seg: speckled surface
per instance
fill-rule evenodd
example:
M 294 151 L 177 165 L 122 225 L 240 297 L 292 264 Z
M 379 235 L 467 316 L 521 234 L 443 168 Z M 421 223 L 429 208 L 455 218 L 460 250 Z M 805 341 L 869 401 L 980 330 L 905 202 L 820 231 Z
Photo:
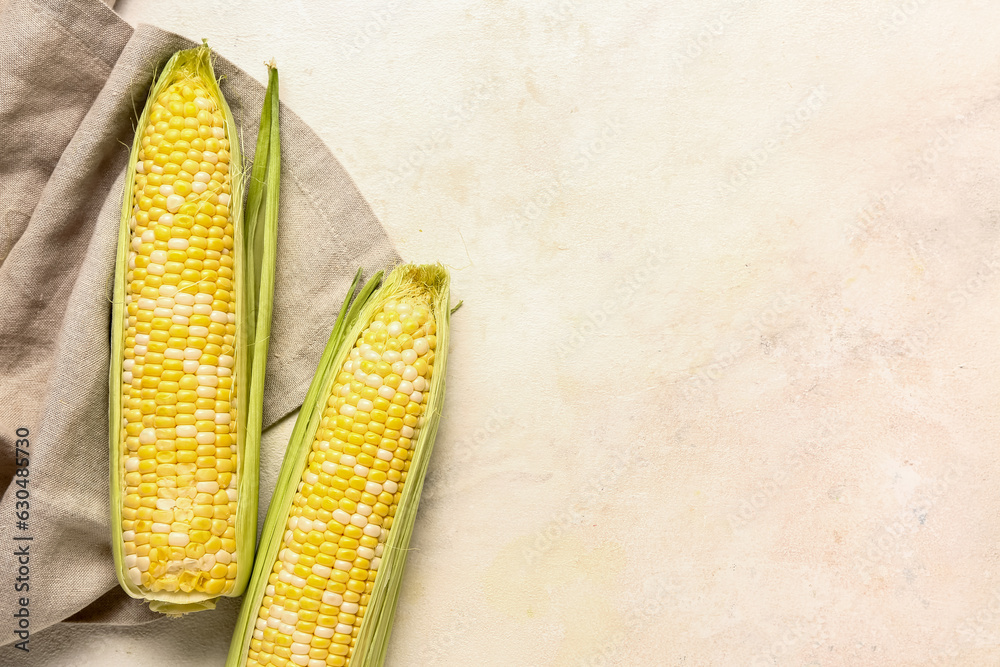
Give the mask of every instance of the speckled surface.
M 261 79 L 272 56 L 281 68 L 283 100 L 319 132 L 366 194 L 405 258 L 451 266 L 455 296 L 466 301 L 453 320 L 448 404 L 416 533 L 387 665 L 689 666 L 712 665 L 997 665 L 1000 661 L 998 394 L 1000 367 L 1000 150 L 1000 5 L 988 1 L 852 0 L 825 7 L 746 1 L 594 4 L 580 1 L 460 3 L 360 2 L 199 2 L 119 0 L 116 8 L 132 23 L 147 21 L 209 43 Z M 221 665 L 235 606 L 217 612 L 133 629 L 58 628 L 38 636 L 35 665 Z M 267 436 L 264 483 L 271 486 L 287 422 Z

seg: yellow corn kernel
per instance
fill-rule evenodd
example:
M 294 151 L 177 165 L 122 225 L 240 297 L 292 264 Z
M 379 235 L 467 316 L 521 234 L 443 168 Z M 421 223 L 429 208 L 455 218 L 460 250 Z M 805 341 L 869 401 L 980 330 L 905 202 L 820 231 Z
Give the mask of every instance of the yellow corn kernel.
M 295 636 L 280 632 L 260 636 L 274 641 L 261 641 L 247 665 L 274 664 L 288 658 L 290 664 L 305 664 L 312 655 L 328 664 L 347 664 L 352 653 L 389 532 L 388 516 L 394 515 L 404 484 L 398 471 L 404 471 L 419 430 L 419 422 L 407 423 L 407 417 L 419 415 L 428 389 L 432 343 L 428 338 L 435 329 L 427 294 L 386 301 L 381 311 L 360 334 L 322 406 L 321 422 L 292 502 L 285 529 L 289 531 L 270 570 L 270 589 L 255 616 L 263 619 L 297 610 Z M 361 386 L 354 373 L 365 375 Z M 302 614 L 317 613 L 304 622 Z
M 124 553 L 135 556 L 142 545 L 150 545 L 149 555 L 127 560 L 127 576 L 140 590 L 197 592 L 217 595 L 232 589 L 235 583 L 235 540 L 219 538 L 235 528 L 236 508 L 227 492 L 239 467 L 231 445 L 237 422 L 227 402 L 215 409 L 220 386 L 231 392 L 238 389 L 232 345 L 227 356 L 191 354 L 207 348 L 214 329 L 227 330 L 236 311 L 236 295 L 230 290 L 210 288 L 211 296 L 201 294 L 218 279 L 217 268 L 200 266 L 209 245 L 232 265 L 234 239 L 197 223 L 198 216 L 221 217 L 223 228 L 234 229 L 230 217 L 231 157 L 227 149 L 231 141 L 214 85 L 186 71 L 179 71 L 150 105 L 142 148 L 131 189 L 133 213 L 128 244 L 131 279 L 125 284 L 125 308 L 128 315 L 121 388 L 122 405 L 139 407 L 122 411 L 121 450 L 122 508 L 137 511 L 122 522 Z M 224 192 L 214 195 L 208 186 L 214 179 Z M 217 149 L 206 153 L 194 144 L 207 149 L 209 139 Z M 149 515 L 139 520 L 139 509 L 146 509 Z

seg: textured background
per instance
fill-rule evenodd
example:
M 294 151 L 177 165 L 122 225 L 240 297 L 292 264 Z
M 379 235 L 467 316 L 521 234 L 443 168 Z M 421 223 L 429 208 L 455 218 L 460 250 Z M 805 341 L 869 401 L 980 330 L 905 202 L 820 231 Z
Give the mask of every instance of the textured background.
M 733 0 L 601 5 L 580 0 L 465 3 L 392 0 L 313 2 L 119 0 L 115 8 L 131 23 L 148 22 L 209 44 L 263 81 L 265 60 L 275 57 L 282 73 L 282 99 L 321 135 L 355 179 L 406 259 L 447 263 L 464 306 L 454 317 L 449 399 L 417 528 L 388 666 L 528 665 L 578 667 L 602 665 L 996 665 L 1000 659 L 1000 501 L 996 399 L 1000 369 L 1000 274 L 1000 32 L 1000 4 L 983 0 L 848 0 L 835 7 Z M 33 665 L 221 665 L 235 606 L 225 602 L 218 612 L 131 629 L 56 628 L 33 638 Z M 268 435 L 262 482 L 272 485 L 288 422 Z

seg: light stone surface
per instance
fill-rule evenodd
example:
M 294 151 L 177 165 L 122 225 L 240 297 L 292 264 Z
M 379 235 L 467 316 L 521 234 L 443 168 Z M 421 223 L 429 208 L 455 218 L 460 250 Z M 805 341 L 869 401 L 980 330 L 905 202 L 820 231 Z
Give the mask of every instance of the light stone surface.
M 445 262 L 464 307 L 454 316 L 448 402 L 416 531 L 387 665 L 400 666 L 996 665 L 1000 659 L 1000 466 L 997 461 L 1000 309 L 1000 4 L 983 0 L 851 0 L 833 4 L 743 1 L 597 4 L 574 0 L 472 3 L 369 0 L 310 2 L 121 0 L 116 7 L 131 23 L 149 22 L 209 44 L 262 80 L 272 56 L 281 68 L 281 98 L 321 135 L 355 179 L 407 260 Z M 36 665 L 222 665 L 236 605 L 227 601 L 220 612 L 132 629 L 58 628 L 37 637 Z M 268 434 L 262 482 L 269 494 L 290 421 Z

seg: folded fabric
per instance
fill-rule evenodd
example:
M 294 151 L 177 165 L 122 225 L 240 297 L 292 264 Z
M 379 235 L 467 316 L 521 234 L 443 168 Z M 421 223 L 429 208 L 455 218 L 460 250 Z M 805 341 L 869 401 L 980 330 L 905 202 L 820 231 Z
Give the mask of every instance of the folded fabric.
M 0 490 L 0 611 L 9 619 L 20 598 L 29 598 L 31 634 L 61 621 L 131 624 L 155 618 L 140 602 L 129 598 L 118 589 L 111 556 L 108 499 L 108 379 L 111 282 L 125 171 L 134 126 L 156 72 L 174 51 L 193 45 L 188 40 L 145 25 L 134 30 L 100 0 L 8 0 L 0 5 L 0 24 L 6 27 L 0 47 Z M 348 175 L 318 137 L 287 108 L 281 110 L 283 165 L 275 300 L 264 404 L 264 427 L 296 408 L 304 395 L 347 286 L 359 265 L 368 274 L 400 260 L 376 218 Z M 215 67 L 251 159 L 264 90 L 256 80 L 219 56 Z M 19 565 L 16 548 L 29 550 L 29 590 L 16 591 L 13 584 Z M 30 464 L 16 475 L 15 447 L 25 431 Z M 0 633 L 0 645 L 17 640 L 6 630 Z

